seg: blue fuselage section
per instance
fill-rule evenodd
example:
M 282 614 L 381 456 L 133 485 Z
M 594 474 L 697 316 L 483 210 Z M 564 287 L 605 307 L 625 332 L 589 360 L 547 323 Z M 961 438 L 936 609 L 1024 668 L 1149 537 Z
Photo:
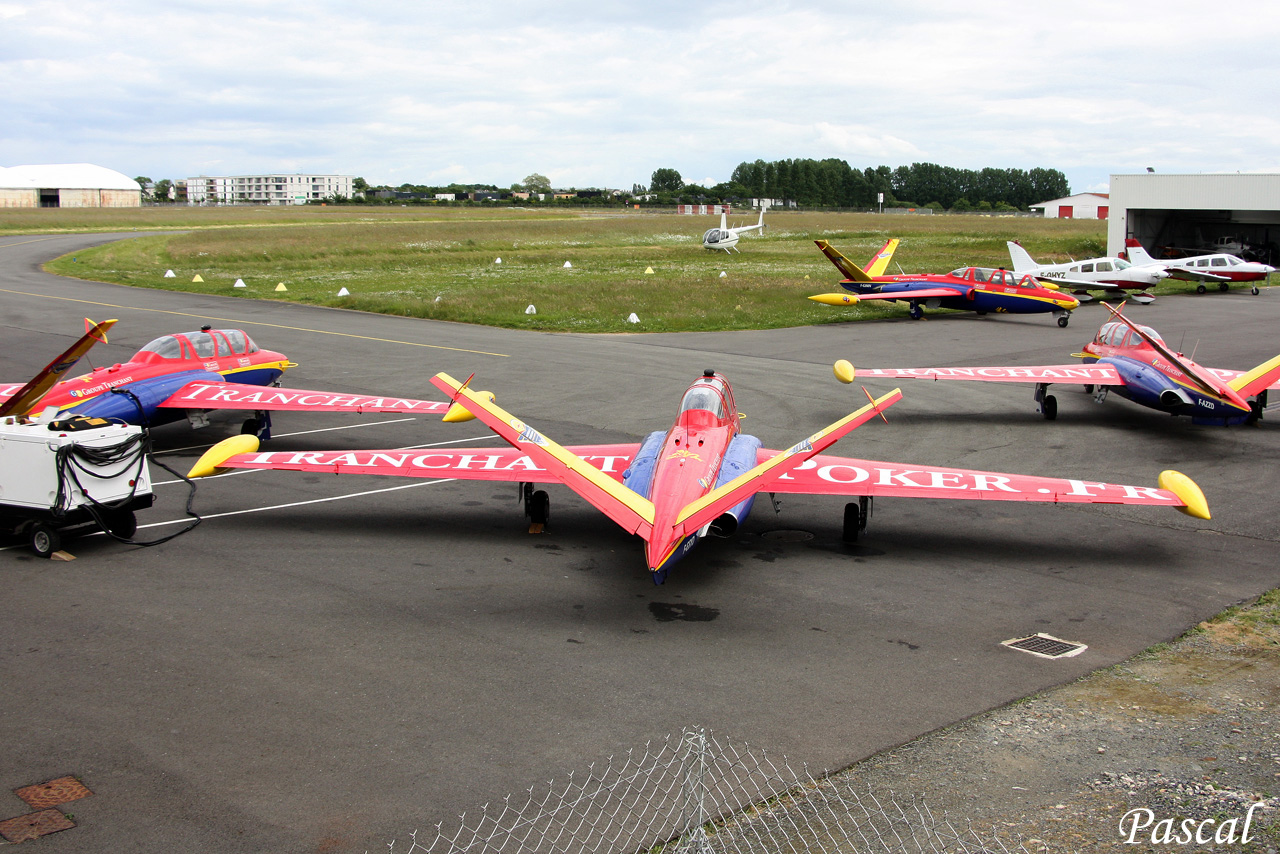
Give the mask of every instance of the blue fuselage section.
M 1149 363 L 1128 356 L 1107 356 L 1096 359 L 1084 359 L 1086 363 L 1100 363 L 1112 365 L 1125 381 L 1125 385 L 1109 387 L 1111 391 L 1138 404 L 1175 415 L 1190 416 L 1196 424 L 1223 425 L 1240 424 L 1250 417 L 1250 413 L 1224 400 L 1206 393 L 1197 387 L 1179 382 Z
M 926 289 L 946 289 L 955 291 L 955 296 L 928 297 L 924 298 L 905 296 L 896 301 L 902 301 L 955 310 L 989 313 L 1042 313 L 1063 310 L 1059 307 L 1039 298 L 1012 293 L 995 292 L 958 286 L 954 287 L 922 279 L 879 284 L 866 284 L 849 281 L 840 282 L 843 288 L 858 294 L 888 294 Z

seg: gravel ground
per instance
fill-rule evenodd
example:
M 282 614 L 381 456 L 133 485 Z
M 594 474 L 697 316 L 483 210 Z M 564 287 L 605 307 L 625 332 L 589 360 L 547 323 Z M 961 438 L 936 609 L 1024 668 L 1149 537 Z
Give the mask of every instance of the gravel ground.
M 1020 843 L 1028 850 L 1062 852 L 1280 851 L 1280 636 L 1280 593 L 1279 589 L 1246 606 L 1231 609 L 1173 642 L 1060 688 L 971 719 L 869 759 L 846 771 L 850 782 L 865 790 L 922 796 L 930 808 L 977 829 L 993 827 L 1000 839 Z M 1194 837 L 1223 839 L 1233 829 L 1235 842 L 1196 844 Z M 1247 843 L 1240 843 L 1245 819 L 1254 804 Z M 1133 825 L 1149 818 L 1148 826 L 1133 833 Z

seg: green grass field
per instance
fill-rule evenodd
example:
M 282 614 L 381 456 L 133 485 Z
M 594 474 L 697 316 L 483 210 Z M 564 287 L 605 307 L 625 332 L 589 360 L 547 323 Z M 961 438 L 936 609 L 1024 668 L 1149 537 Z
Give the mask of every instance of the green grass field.
M 46 266 L 53 273 L 135 286 L 335 306 L 377 312 L 515 328 L 586 332 L 690 331 L 782 327 L 906 314 L 902 304 L 863 304 L 843 309 L 806 300 L 807 295 L 838 290 L 839 274 L 812 244 L 825 238 L 861 264 L 891 235 L 903 239 L 893 261 L 909 272 L 943 272 L 964 265 L 1007 266 L 1006 240 L 1019 239 L 1038 260 L 1059 261 L 1105 254 L 1105 222 L 1006 217 L 769 212 L 765 235 L 743 237 L 738 255 L 703 250 L 700 235 L 719 218 L 633 211 L 487 208 L 371 208 L 349 207 L 4 211 L 0 216 L 0 234 L 87 231 L 161 231 L 60 258 Z M 1162 286 L 1156 293 L 1190 289 L 1179 284 Z M 633 312 L 641 322 L 626 322 Z

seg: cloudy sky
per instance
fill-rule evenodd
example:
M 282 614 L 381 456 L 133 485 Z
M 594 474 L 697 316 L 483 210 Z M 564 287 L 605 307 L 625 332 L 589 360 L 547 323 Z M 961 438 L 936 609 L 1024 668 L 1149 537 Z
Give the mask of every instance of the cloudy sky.
M 537 171 L 559 186 L 631 188 L 661 167 L 676 168 L 687 181 L 724 181 L 742 160 L 836 157 L 858 168 L 925 161 L 962 168 L 1060 168 L 1076 191 L 1104 189 L 1113 172 L 1280 171 L 1280 13 L 1272 3 L 1243 0 L 1219 4 L 1178 0 L 1050 3 L 1033 0 L 898 0 L 894 3 L 682 0 L 525 2 L 519 0 L 352 3 L 300 0 L 0 0 L 0 165 L 89 162 L 156 179 L 220 174 L 326 172 L 361 176 L 372 184 L 483 182 L 506 187 Z

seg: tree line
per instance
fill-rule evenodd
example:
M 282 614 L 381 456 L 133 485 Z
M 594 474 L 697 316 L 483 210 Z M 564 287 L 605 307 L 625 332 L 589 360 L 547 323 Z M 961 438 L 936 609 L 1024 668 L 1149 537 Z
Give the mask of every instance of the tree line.
M 841 159 L 796 159 L 792 160 L 741 162 L 726 185 L 718 185 L 733 195 L 791 200 L 800 205 L 868 208 L 877 206 L 879 193 L 884 193 L 884 205 L 927 207 L 962 210 L 982 208 L 1025 210 L 1029 205 L 1071 195 L 1066 177 L 1059 169 L 961 169 L 920 162 L 893 168 L 885 166 L 857 170 Z

